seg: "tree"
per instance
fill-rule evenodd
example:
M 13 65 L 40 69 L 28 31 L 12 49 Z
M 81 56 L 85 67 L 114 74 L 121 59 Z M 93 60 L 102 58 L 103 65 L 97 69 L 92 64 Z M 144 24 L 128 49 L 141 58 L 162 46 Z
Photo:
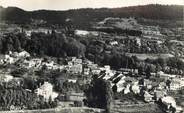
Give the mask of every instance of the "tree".
M 14 37 L 14 47 L 16 51 L 20 52 L 21 50 L 21 44 L 18 38 L 19 37 Z
M 112 91 L 111 87 L 110 82 L 102 79 L 99 79 L 96 77 L 92 80 L 91 87 L 85 91 L 87 98 L 87 100 L 88 106 L 93 107 L 95 107 L 99 108 L 106 109 L 106 112 L 108 113 L 110 112 L 112 97 Z
M 68 56 L 71 56 L 84 57 L 85 55 L 86 48 L 85 45 L 84 45 L 76 40 L 72 39 L 70 39 L 68 43 L 66 43 L 64 48 Z
M 112 86 L 113 93 L 117 93 L 117 85 L 115 85 L 117 84 L 113 85 L 113 88 Z
M 146 79 L 147 77 L 149 79 L 151 75 L 151 67 L 149 66 L 148 65 L 145 71 L 146 75 Z

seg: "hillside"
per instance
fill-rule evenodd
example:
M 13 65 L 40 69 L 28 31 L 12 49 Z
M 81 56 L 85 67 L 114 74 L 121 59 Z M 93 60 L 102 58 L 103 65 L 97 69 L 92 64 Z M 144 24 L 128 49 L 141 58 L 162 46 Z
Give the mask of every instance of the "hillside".
M 64 20 L 68 19 L 72 20 L 73 24 L 80 25 L 82 26 L 91 24 L 93 22 L 99 21 L 107 17 L 130 17 L 142 18 L 158 20 L 182 20 L 183 18 L 183 6 L 181 5 L 155 5 L 151 4 L 151 5 L 140 6 L 136 6 L 117 8 L 106 8 L 94 9 L 90 8 L 70 10 L 64 11 L 57 11 L 45 10 L 29 11 L 25 11 L 21 9 L 14 7 L 10 7 L 6 8 L 0 7 L 1 20 L 6 20 L 15 23 L 23 24 L 24 23 L 29 23 L 32 19 L 43 20 L 47 21 L 48 24 L 59 24 L 63 25 L 67 22 Z

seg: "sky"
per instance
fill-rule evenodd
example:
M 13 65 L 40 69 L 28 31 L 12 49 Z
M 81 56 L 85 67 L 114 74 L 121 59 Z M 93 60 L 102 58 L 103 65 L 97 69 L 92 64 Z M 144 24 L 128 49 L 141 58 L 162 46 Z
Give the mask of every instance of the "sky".
M 184 5 L 184 0 L 0 0 L 0 5 L 4 7 L 13 6 L 15 6 L 29 11 L 42 9 L 57 10 L 78 9 L 76 8 L 96 8 L 107 7 L 111 8 L 116 7 L 133 6 L 138 5 L 153 4 L 157 4 L 180 5 Z

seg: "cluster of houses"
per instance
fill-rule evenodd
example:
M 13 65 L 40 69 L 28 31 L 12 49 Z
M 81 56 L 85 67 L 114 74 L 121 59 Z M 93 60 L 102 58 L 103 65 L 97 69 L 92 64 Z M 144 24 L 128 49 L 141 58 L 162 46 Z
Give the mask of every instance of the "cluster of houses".
M 26 35 L 27 36 L 31 36 L 33 32 L 34 33 L 38 33 L 51 34 L 52 32 L 52 30 L 51 29 L 43 28 L 38 28 L 38 29 L 24 30 L 24 31 Z
M 175 105 L 171 103 L 176 103 L 174 99 L 166 101 L 165 97 L 166 98 L 171 98 L 167 93 L 168 90 L 178 90 L 184 87 L 184 78 L 178 78 L 178 76 L 166 74 L 162 72 L 158 72 L 158 73 L 161 78 L 165 78 L 165 81 L 161 82 L 154 82 L 150 80 L 146 79 L 141 80 L 133 77 L 127 76 L 129 72 L 136 74 L 138 73 L 138 70 L 125 69 L 121 69 L 121 71 L 116 71 L 111 69 L 110 66 L 106 65 L 103 67 L 99 67 L 98 65 L 91 62 L 87 60 L 78 59 L 74 57 L 69 61 L 68 60 L 68 65 L 66 66 L 68 71 L 72 73 L 81 73 L 85 75 L 91 75 L 89 74 L 96 75 L 94 74 L 98 75 L 98 77 L 106 80 L 110 80 L 112 86 L 116 85 L 117 89 L 117 92 L 121 92 L 125 94 L 132 93 L 132 92 L 138 95 L 142 96 L 145 102 L 152 102 L 162 100 L 162 101 L 165 105 L 166 102 L 168 105 L 168 106 L 172 105 L 172 107 L 176 108 L 177 110 L 181 108 L 180 107 Z M 75 94 L 76 98 L 80 98 L 80 101 L 81 102 L 83 102 L 84 96 L 82 93 Z M 166 82 L 166 80 L 170 80 L 171 81 L 169 85 Z M 142 90 L 144 86 L 147 90 Z M 67 100 L 71 100 L 73 99 L 69 99 Z M 79 101 L 79 100 L 75 100 L 75 101 Z
M 167 110 L 171 107 L 175 108 L 177 112 L 182 111 L 182 109 L 181 107 L 176 105 L 176 103 L 175 99 L 167 94 L 168 91 L 179 90 L 183 88 L 184 88 L 184 78 L 180 77 L 179 79 L 178 76 L 166 74 L 162 72 L 158 72 L 159 76 L 166 79 L 162 82 L 157 82 L 146 79 L 138 78 L 127 76 L 127 75 L 131 70 L 131 73 L 135 73 L 138 71 L 134 71 L 130 69 L 123 69 L 120 71 L 111 70 L 110 67 L 111 66 L 105 66 L 103 67 L 99 67 L 99 72 L 97 73 L 92 73 L 100 75 L 97 77 L 100 78 L 111 81 L 111 85 L 112 87 L 115 86 L 117 87 L 117 92 L 125 94 L 133 93 L 142 97 L 144 101 L 149 103 L 152 102 L 157 102 L 161 100 L 162 104 L 166 105 L 168 109 Z M 170 82 L 168 85 L 167 81 L 171 81 Z
M 0 63 L 1 65 L 4 64 L 12 64 L 19 60 L 19 59 L 23 58 L 30 57 L 30 54 L 28 52 L 24 51 L 17 53 L 19 52 L 11 52 L 10 50 L 9 54 L 3 55 L 1 55 Z
M 45 68 L 54 70 L 58 69 L 61 70 L 65 67 L 58 64 L 53 61 L 44 61 L 43 58 L 31 58 L 29 53 L 25 51 L 21 51 L 23 52 L 12 52 L 14 53 L 10 52 L 8 53 L 10 54 L 2 55 L 1 54 L 0 64 L 3 65 L 18 63 L 20 66 L 28 69 L 33 68 L 33 69 L 37 69 L 37 70 L 42 68 L 43 67 L 47 67 Z
M 161 32 L 160 34 L 160 30 L 159 26 L 142 26 L 138 29 L 140 29 L 144 35 L 151 35 L 162 36 Z
M 162 72 L 158 72 L 158 74 L 161 78 L 165 78 L 165 81 L 162 82 L 155 82 L 148 79 L 143 79 L 143 80 L 128 76 L 127 77 L 128 73 L 139 73 L 135 70 L 136 71 L 129 69 L 121 69 L 121 71 L 117 71 L 113 70 L 110 69 L 110 66 L 107 65 L 103 67 L 99 67 L 96 65 L 90 62 L 88 62 L 88 67 L 90 71 L 91 74 L 97 74 L 99 78 L 112 81 L 111 82 L 111 86 L 112 86 L 116 85 L 117 89 L 117 92 L 122 92 L 120 93 L 126 94 L 133 93 L 138 95 L 142 97 L 145 102 L 156 102 L 161 100 L 162 104 L 166 105 L 167 108 L 173 107 L 177 110 L 175 111 L 182 111 L 182 109 L 181 107 L 176 105 L 176 103 L 175 99 L 167 94 L 167 91 L 172 90 L 179 90 L 184 87 L 184 78 L 173 75 L 166 74 Z M 170 80 L 170 84 L 167 84 L 166 81 L 169 80 Z M 148 90 L 146 90 L 142 88 L 146 88 Z
M 137 69 L 131 70 L 133 69 L 123 69 L 123 68 L 117 71 L 116 70 L 112 70 L 110 66 L 108 65 L 101 67 L 86 59 L 84 60 L 79 58 L 73 57 L 69 58 L 66 65 L 60 65 L 56 63 L 53 61 L 45 61 L 41 58 L 30 58 L 29 59 L 30 55 L 27 51 L 23 51 L 19 53 L 15 52 L 14 53 L 10 52 L 9 54 L 4 56 L 5 57 L 1 59 L 1 64 L 12 64 L 20 60 L 20 59 L 24 61 L 21 62 L 21 66 L 30 69 L 30 68 L 39 69 L 43 68 L 43 66 L 49 69 L 54 70 L 58 69 L 61 70 L 65 70 L 69 73 L 74 74 L 80 74 L 87 77 L 91 78 L 91 75 L 98 75 L 98 78 L 100 78 L 111 81 L 111 87 L 116 86 L 117 88 L 117 92 L 122 92 L 120 93 L 126 94 L 133 93 L 139 95 L 143 98 L 145 102 L 150 102 L 159 101 L 161 100 L 164 104 L 167 103 L 167 107 L 171 106 L 178 110 L 180 107 L 177 106 L 175 100 L 168 96 L 167 93 L 168 90 L 178 90 L 184 87 L 184 78 L 180 77 L 180 78 L 176 75 L 165 74 L 164 72 L 158 72 L 157 74 L 160 78 L 164 78 L 166 80 L 162 82 L 154 82 L 148 79 L 137 78 L 128 76 L 130 74 L 128 73 L 134 74 L 138 74 L 138 70 Z M 52 84 L 48 82 L 44 82 L 39 88 L 35 90 L 35 93 L 44 97 L 47 102 L 49 99 L 53 100 L 57 98 L 61 99 L 61 106 L 82 106 L 84 105 L 83 101 L 85 97 L 84 93 L 74 92 L 70 92 L 67 94 L 62 94 L 64 95 L 59 94 L 53 90 L 53 86 Z M 10 81 L 14 79 L 13 77 L 14 76 L 2 74 L 5 75 L 0 77 L 1 81 L 9 82 Z M 69 81 L 72 82 L 76 83 L 76 80 L 74 78 L 70 78 Z M 171 81 L 169 83 L 165 82 L 167 81 Z M 166 98 L 171 98 L 169 99 Z
M 66 67 L 68 72 L 75 73 L 82 73 L 83 70 L 82 59 L 77 59 L 76 57 L 72 57 L 71 61 L 68 61 L 68 65 Z

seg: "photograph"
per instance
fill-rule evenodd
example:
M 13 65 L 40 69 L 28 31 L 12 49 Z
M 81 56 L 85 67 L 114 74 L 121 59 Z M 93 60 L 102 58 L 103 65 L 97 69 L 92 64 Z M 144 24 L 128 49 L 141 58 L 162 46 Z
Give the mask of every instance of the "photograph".
M 0 113 L 184 113 L 184 0 L 0 0 Z

